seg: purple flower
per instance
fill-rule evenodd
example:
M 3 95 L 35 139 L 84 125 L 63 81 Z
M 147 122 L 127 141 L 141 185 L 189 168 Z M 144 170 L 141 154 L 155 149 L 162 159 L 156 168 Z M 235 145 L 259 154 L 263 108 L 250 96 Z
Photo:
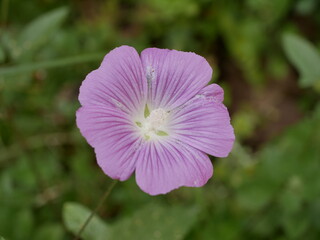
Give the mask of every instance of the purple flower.
M 127 180 L 135 170 L 136 181 L 142 190 L 152 195 L 163 194 L 182 186 L 195 187 L 203 186 L 213 174 L 213 166 L 207 154 L 219 157 L 226 157 L 232 148 L 235 137 L 227 109 L 223 104 L 223 89 L 215 84 L 206 86 L 211 79 L 212 69 L 204 58 L 194 53 L 163 49 L 151 48 L 143 50 L 140 57 L 134 48 L 127 46 L 120 46 L 106 55 L 100 67 L 87 75 L 80 88 L 79 100 L 82 106 L 77 112 L 77 124 L 82 134 L 95 150 L 98 164 L 107 175 L 114 179 Z

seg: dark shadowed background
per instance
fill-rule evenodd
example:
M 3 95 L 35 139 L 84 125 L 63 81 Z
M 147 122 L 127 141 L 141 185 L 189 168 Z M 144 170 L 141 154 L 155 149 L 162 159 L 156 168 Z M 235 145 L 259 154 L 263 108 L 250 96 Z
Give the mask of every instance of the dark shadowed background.
M 320 239 L 320 65 L 320 2 L 316 0 L 245 0 L 241 1 L 223 0 L 62 0 L 1 0 L 0 5 L 0 211 L 0 236 L 7 240 L 58 240 L 71 239 L 112 181 L 96 165 L 94 151 L 81 135 L 75 124 L 75 112 L 79 106 L 77 98 L 80 85 L 87 73 L 98 67 L 104 55 L 115 47 L 126 44 L 135 47 L 139 52 L 148 46 L 195 52 L 205 57 L 214 69 L 213 81 L 221 85 L 225 91 L 225 103 L 230 111 L 236 135 L 236 142 L 230 156 L 224 159 L 212 159 L 215 169 L 213 178 L 202 188 L 181 188 L 166 195 L 151 197 L 137 187 L 134 176 L 127 181 L 118 184 L 99 212 L 99 218 L 95 218 L 82 235 L 84 240 L 151 240 L 156 239 L 173 240 L 292 239 Z

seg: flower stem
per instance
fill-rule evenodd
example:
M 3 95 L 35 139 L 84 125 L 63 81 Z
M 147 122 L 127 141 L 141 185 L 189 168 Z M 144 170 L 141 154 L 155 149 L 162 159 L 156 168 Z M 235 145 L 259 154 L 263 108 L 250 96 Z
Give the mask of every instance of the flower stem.
M 90 222 L 93 217 L 97 212 L 108 197 L 110 194 L 112 190 L 118 181 L 116 180 L 114 180 L 108 188 L 104 194 L 100 199 L 94 210 L 91 213 L 79 230 L 77 234 L 74 239 L 75 240 L 79 240 L 80 238 L 80 236 Z

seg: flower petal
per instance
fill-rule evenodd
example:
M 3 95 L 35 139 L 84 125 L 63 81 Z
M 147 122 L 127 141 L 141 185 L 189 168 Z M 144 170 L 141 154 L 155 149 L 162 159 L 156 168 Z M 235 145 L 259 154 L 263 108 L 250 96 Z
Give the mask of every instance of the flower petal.
M 156 142 L 152 141 L 146 143 L 138 151 L 136 169 L 136 180 L 141 189 L 151 195 L 164 194 L 172 190 L 182 186 L 197 187 L 203 186 L 213 174 L 213 167 L 211 162 L 207 155 L 183 143 L 165 140 L 167 141 L 160 141 Z
M 134 154 L 141 143 L 141 138 L 135 133 L 135 127 L 129 119 L 128 115 L 122 111 L 113 107 L 103 106 L 86 106 L 81 108 L 77 112 L 77 125 L 83 135 L 91 146 L 95 148 L 96 157 L 99 165 L 107 175 L 114 179 L 125 180 L 133 173 L 135 166 Z
M 225 157 L 228 155 L 232 148 L 235 138 L 233 129 L 230 123 L 230 117 L 227 108 L 222 104 L 223 98 L 223 92 L 222 88 L 215 84 L 213 84 L 204 88 L 192 99 L 185 104 L 172 111 L 172 114 L 170 124 L 170 132 L 174 138 L 209 154 L 218 157 Z
M 147 96 L 147 81 L 143 71 L 141 60 L 138 54 L 134 48 L 127 46 L 121 46 L 109 52 L 105 57 L 100 67 L 96 70 L 89 73 L 83 82 L 80 88 L 79 100 L 82 106 L 95 105 L 100 105 L 115 106 L 129 113 L 134 113 L 141 110 L 141 107 L 144 107 Z
M 142 51 L 141 56 L 143 67 L 148 81 L 149 91 L 148 103 L 150 104 L 153 109 L 162 108 L 167 110 L 171 110 L 183 104 L 190 99 L 196 94 L 211 80 L 212 70 L 207 61 L 202 57 L 194 53 L 163 49 L 149 48 Z

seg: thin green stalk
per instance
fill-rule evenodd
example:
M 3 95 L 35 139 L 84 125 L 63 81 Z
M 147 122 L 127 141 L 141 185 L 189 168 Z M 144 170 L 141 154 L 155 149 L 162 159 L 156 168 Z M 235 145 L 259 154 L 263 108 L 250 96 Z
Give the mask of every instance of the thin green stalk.
M 91 213 L 79 230 L 77 234 L 74 239 L 75 240 L 79 240 L 82 233 L 90 222 L 94 215 L 95 215 L 102 205 L 106 200 L 110 194 L 112 190 L 118 181 L 117 180 L 113 180 L 113 181 L 102 197 L 100 199 L 96 207 Z
M 1 21 L 4 27 L 5 26 L 7 25 L 7 21 L 9 8 L 9 0 L 2 0 L 1 10 L 2 8 L 1 15 Z
M 93 61 L 98 60 L 102 58 L 104 54 L 100 53 L 97 53 L 93 54 L 88 54 L 72 57 L 61 59 L 46 61 L 27 64 L 18 65 L 10 67 L 6 67 L 0 68 L 0 76 L 12 75 L 20 73 L 31 72 L 40 69 L 45 69 L 64 66 L 69 65 L 80 63 Z

